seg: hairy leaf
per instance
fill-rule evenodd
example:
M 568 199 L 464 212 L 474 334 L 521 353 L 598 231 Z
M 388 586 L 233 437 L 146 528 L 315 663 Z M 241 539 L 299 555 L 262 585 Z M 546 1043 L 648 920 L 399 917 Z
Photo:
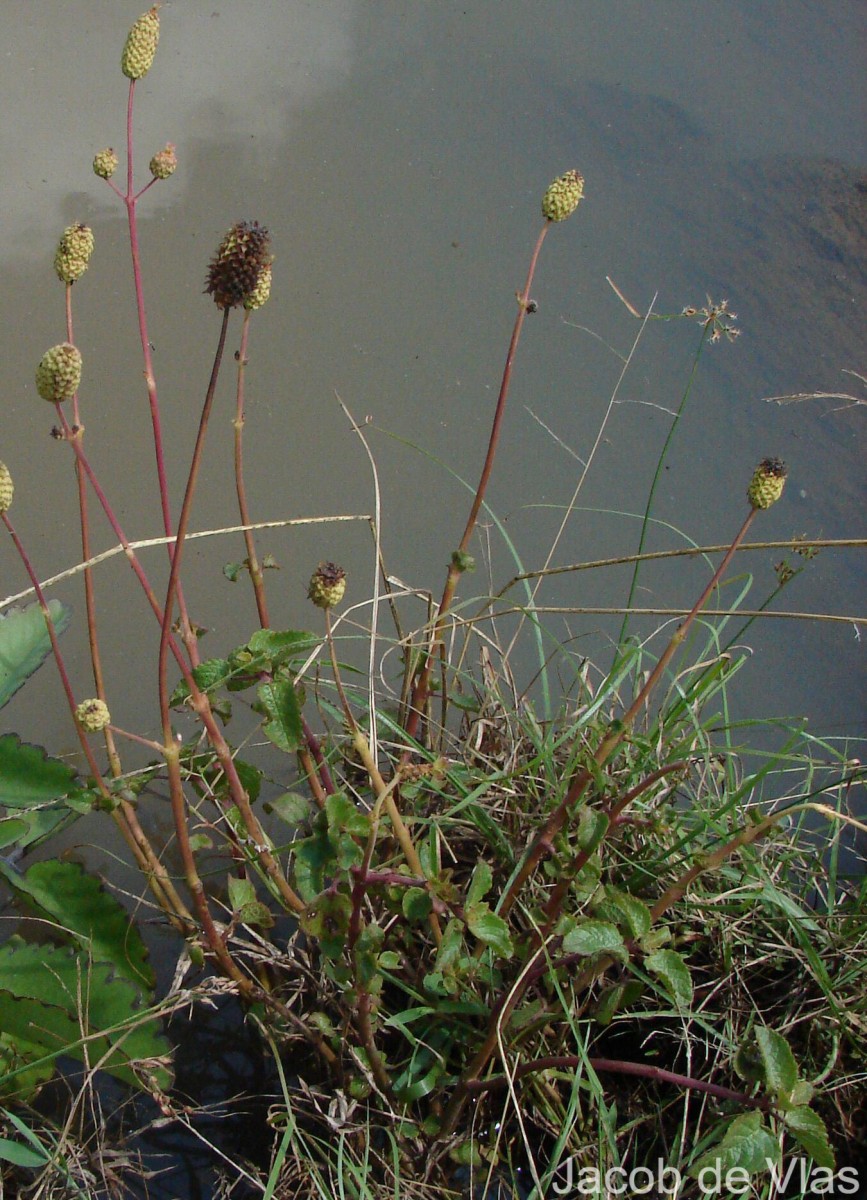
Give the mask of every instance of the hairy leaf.
M 588 919 L 577 925 L 566 934 L 563 941 L 563 950 L 565 954 L 595 955 L 604 953 L 611 954 L 624 961 L 626 952 L 622 936 L 614 925 L 603 921 Z

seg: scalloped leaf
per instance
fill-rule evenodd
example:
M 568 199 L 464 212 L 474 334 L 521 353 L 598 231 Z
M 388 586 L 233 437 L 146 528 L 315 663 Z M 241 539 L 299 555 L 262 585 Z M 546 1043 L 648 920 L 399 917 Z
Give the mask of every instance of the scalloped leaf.
M 308 654 L 321 643 L 322 638 L 306 631 L 286 630 L 274 630 L 269 628 L 257 630 L 250 638 L 247 648 L 255 658 L 264 657 L 272 671 L 290 658 Z
M 790 1095 L 798 1080 L 798 1070 L 796 1061 L 788 1044 L 783 1036 L 771 1029 L 764 1026 L 757 1026 L 755 1030 L 755 1038 L 764 1069 L 766 1087 L 777 1097 L 786 1098 Z
M 767 1169 L 769 1163 L 777 1163 L 779 1156 L 779 1148 L 775 1138 L 764 1124 L 761 1112 L 752 1112 L 734 1118 L 721 1141 L 703 1155 L 688 1169 L 693 1178 L 705 1171 L 712 1171 L 724 1178 L 728 1171 L 738 1168 L 752 1174 Z
M 567 954 L 577 954 L 590 956 L 600 954 L 610 954 L 624 962 L 628 956 L 622 936 L 616 926 L 607 922 L 587 918 L 566 934 L 563 940 L 563 951 Z
M 645 964 L 648 970 L 659 977 L 679 1008 L 688 1008 L 691 1003 L 693 995 L 692 980 L 689 969 L 681 955 L 675 951 L 667 949 L 661 949 L 646 957 Z
M 479 903 L 465 909 L 465 917 L 468 928 L 472 934 L 501 957 L 510 958 L 515 953 L 506 921 L 492 912 L 487 904 Z
M 652 920 L 650 910 L 644 902 L 621 890 L 606 886 L 603 896 L 593 906 L 594 915 L 600 919 L 612 922 L 622 929 L 633 938 L 642 938 L 650 931 Z
M 0 707 L 6 704 L 17 691 L 42 664 L 51 652 L 51 642 L 44 617 L 39 603 L 34 603 L 23 609 L 12 609 L 4 614 L 0 614 Z M 54 598 L 48 602 L 48 608 L 56 633 L 61 634 L 69 625 L 72 613 L 70 608 Z
M 815 1111 L 805 1106 L 798 1106 L 783 1114 L 783 1120 L 787 1128 L 818 1166 L 830 1169 L 835 1168 L 835 1155 L 829 1143 L 827 1129 L 822 1119 Z
M 287 753 L 295 753 L 302 739 L 302 732 L 300 708 L 294 684 L 287 680 L 277 680 L 260 685 L 257 692 L 258 701 L 268 718 L 263 726 L 263 733 L 279 748 Z
M 0 803 L 9 808 L 27 808 L 37 805 L 43 805 L 63 799 L 77 790 L 75 786 L 76 773 L 68 764 L 48 756 L 42 747 L 21 742 L 16 734 L 0 735 Z
M 57 923 L 58 931 L 74 938 L 91 959 L 110 964 L 117 976 L 127 979 L 137 988 L 152 989 L 155 981 L 143 940 L 121 905 L 105 890 L 97 879 L 86 873 L 77 863 L 48 860 L 34 864 L 22 875 L 0 860 L 0 872 L 12 889 L 33 909 Z
M 31 945 L 14 936 L 0 950 L 0 1025 L 8 1037 L 21 1038 L 29 1044 L 43 1047 L 47 1055 L 67 1054 L 91 1065 L 95 1064 L 125 1082 L 140 1087 L 141 1082 L 131 1064 L 148 1059 L 147 1071 L 163 1090 L 171 1086 L 172 1074 L 168 1067 L 169 1044 L 160 1029 L 160 1021 L 142 1010 L 141 992 L 128 981 L 115 975 L 109 964 L 89 962 L 84 954 L 63 948 Z

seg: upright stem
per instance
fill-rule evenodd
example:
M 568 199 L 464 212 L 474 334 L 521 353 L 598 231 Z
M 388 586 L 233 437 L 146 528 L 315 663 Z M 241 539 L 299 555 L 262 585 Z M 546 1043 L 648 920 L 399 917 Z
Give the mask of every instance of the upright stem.
M 247 362 L 247 348 L 249 332 L 250 311 L 245 311 L 239 350 L 236 413 L 234 423 L 234 461 L 236 488 L 241 524 L 247 526 L 252 524 L 248 508 L 243 469 L 243 434 L 245 422 L 245 370 Z M 253 530 L 245 527 L 244 534 L 248 568 L 254 591 L 260 624 L 263 629 L 271 627 L 264 585 L 263 573 L 257 557 Z
M 508 349 L 484 465 L 460 544 L 449 566 L 442 598 L 438 609 L 430 646 L 424 657 L 413 686 L 406 726 L 407 735 L 411 738 L 415 735 L 428 698 L 431 674 L 438 648 L 442 643 L 445 623 L 462 570 L 460 560 L 467 552 L 485 496 L 493 468 L 518 344 L 525 317 L 529 309 L 529 295 L 541 247 L 551 222 L 546 220 L 538 236 L 531 258 L 525 285 L 518 297 L 518 309 Z
M 171 724 L 167 670 L 168 651 L 173 642 L 170 631 L 174 603 L 178 593 L 179 575 L 194 496 L 226 338 L 230 308 L 225 308 L 218 343 L 201 417 L 179 520 L 162 618 L 158 665 L 158 687 L 165 756 L 171 772 L 177 755 Z M 268 841 L 251 805 L 228 744 L 219 729 L 206 694 L 200 690 L 189 670 L 183 673 L 191 688 L 191 704 L 206 729 L 208 738 L 226 775 L 233 802 L 237 805 L 246 830 L 253 842 L 258 860 L 290 908 L 297 913 L 304 909 L 304 903 L 288 883 L 268 847 Z M 172 800 L 178 838 L 182 848 L 188 837 L 183 796 L 174 794 L 180 783 L 180 773 L 176 771 L 172 781 L 173 795 Z M 197 888 L 198 876 L 188 870 L 188 876 Z
M 164 737 L 171 739 L 170 729 L 167 676 L 167 663 L 173 611 L 178 591 L 179 576 L 188 526 L 204 448 L 204 443 L 217 384 L 227 332 L 230 309 L 224 308 L 217 348 L 200 420 L 181 511 L 177 529 L 165 602 L 162 613 L 162 624 L 158 664 L 159 691 Z
M 144 365 L 144 374 L 150 410 L 156 466 L 164 532 L 168 539 L 173 534 L 160 413 L 150 340 L 148 334 L 146 308 L 142 277 L 137 218 L 137 202 L 142 192 L 137 196 L 133 191 L 134 158 L 133 151 L 133 117 L 135 80 L 130 80 L 127 111 L 127 189 L 123 199 L 127 212 L 139 333 Z M 190 623 L 182 589 L 178 586 L 178 597 L 182 637 L 192 664 L 196 665 L 199 660 L 196 636 Z M 171 562 L 175 549 L 173 542 L 167 542 L 167 551 Z

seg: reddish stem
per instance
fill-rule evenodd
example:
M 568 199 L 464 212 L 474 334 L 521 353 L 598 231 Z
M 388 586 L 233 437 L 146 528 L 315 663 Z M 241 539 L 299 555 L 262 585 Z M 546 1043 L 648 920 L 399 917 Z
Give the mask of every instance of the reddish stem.
M 414 738 L 429 695 L 431 674 L 438 647 L 442 644 L 445 621 L 453 599 L 458 580 L 463 573 L 454 560 L 466 554 L 483 503 L 494 464 L 511 378 L 514 361 L 524 320 L 529 308 L 529 295 L 541 247 L 551 222 L 546 220 L 539 234 L 532 254 L 525 284 L 518 296 L 518 309 L 508 349 L 485 460 L 478 485 L 459 547 L 449 566 L 442 598 L 437 612 L 431 644 L 414 682 L 406 724 L 407 738 Z

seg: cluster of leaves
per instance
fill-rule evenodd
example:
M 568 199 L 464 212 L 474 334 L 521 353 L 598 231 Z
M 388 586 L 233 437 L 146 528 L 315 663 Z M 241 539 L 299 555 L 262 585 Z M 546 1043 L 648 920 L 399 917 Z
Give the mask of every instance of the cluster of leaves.
M 99 1067 L 130 1085 L 164 1089 L 171 1085 L 169 1045 L 153 1012 L 155 979 L 140 934 L 117 901 L 75 863 L 52 860 L 35 863 L 22 873 L 10 858 L 0 857 L 0 876 L 23 905 L 40 920 L 41 939 L 38 943 L 14 934 L 0 946 L 0 1098 L 28 1098 L 54 1073 L 59 1053 Z M 9 734 L 0 737 L 0 847 L 13 848 L 16 854 L 33 849 L 82 814 L 96 807 L 97 799 L 69 765 Z M 4 705 L 49 654 L 50 644 L 42 611 L 37 604 L 0 618 L 0 706 Z M 68 625 L 69 610 L 53 600 L 49 614 L 60 632 Z

